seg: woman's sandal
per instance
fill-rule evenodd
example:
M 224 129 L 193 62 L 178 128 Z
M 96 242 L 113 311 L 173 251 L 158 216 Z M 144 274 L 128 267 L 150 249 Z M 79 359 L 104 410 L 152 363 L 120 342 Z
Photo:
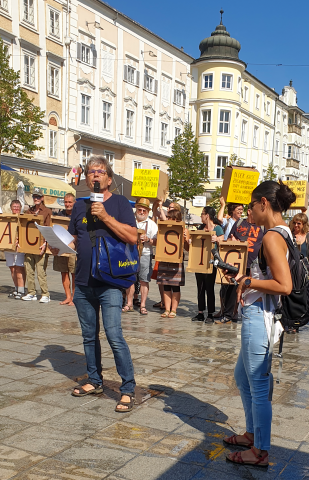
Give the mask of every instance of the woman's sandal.
M 133 299 L 133 306 L 135 306 L 140 307 L 141 303 L 139 299 Z
M 162 315 L 161 313 L 161 317 L 163 318 L 167 318 L 169 316 L 170 312 L 166 310 Z
M 248 441 L 248 443 L 240 442 L 239 442 L 236 440 L 237 436 L 240 436 L 240 435 L 233 435 L 224 439 L 223 438 L 223 443 L 227 444 L 228 445 L 232 445 L 246 447 L 251 448 L 254 444 L 254 442 L 244 433 L 242 436 L 244 436 Z
M 243 460 L 241 454 L 243 452 L 237 452 L 229 453 L 226 457 L 227 461 L 237 464 L 267 468 L 269 464 L 268 462 L 266 463 L 262 463 L 268 456 L 268 452 L 267 452 L 263 454 L 257 454 L 252 447 L 251 450 L 256 458 L 257 460 L 254 462 L 253 460 L 252 462 Z
M 125 313 L 130 313 L 134 312 L 134 310 L 133 306 L 129 306 L 127 303 L 123 309 L 122 307 L 122 312 Z
M 164 303 L 163 303 L 160 301 L 153 305 L 153 309 L 154 308 L 164 309 L 165 308 Z
M 119 400 L 116 406 L 115 411 L 115 412 L 120 413 L 127 413 L 133 410 L 135 399 L 134 394 L 125 393 L 127 394 L 122 394 L 121 399 L 123 396 L 127 396 L 130 397 L 130 401 L 129 402 L 125 402 L 121 400 Z M 121 405 L 128 407 L 124 409 L 118 407 Z
M 144 307 L 140 307 L 140 314 L 143 315 L 148 315 L 148 311 L 147 311 L 146 307 L 142 306 Z
M 85 385 L 88 384 L 93 386 L 94 388 L 88 391 L 84 390 L 83 386 L 79 386 L 75 387 L 71 394 L 72 396 L 81 397 L 92 394 L 98 394 L 103 393 L 103 385 L 101 384 L 96 384 L 92 382 L 88 381 Z M 78 392 L 77 394 L 75 391 L 76 389 Z
M 168 318 L 175 318 L 176 316 L 177 315 L 175 311 L 171 310 L 170 314 L 169 312 Z

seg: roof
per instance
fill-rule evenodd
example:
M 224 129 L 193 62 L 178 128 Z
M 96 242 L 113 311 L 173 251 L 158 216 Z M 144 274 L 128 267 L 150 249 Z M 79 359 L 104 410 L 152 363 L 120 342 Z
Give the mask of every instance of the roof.
M 96 1 L 115 13 L 116 17 L 117 16 L 121 15 L 124 19 L 132 23 L 146 32 L 152 35 L 161 41 L 162 41 L 171 47 L 175 49 L 180 53 L 185 56 L 189 57 L 190 60 L 193 60 L 195 58 L 185 52 L 180 48 L 177 47 L 164 39 L 150 30 L 126 15 L 112 7 L 108 4 L 107 3 L 100 0 L 96 0 Z

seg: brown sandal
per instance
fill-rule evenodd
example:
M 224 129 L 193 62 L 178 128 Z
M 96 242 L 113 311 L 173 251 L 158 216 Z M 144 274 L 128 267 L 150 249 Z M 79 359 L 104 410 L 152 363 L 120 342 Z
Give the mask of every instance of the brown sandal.
M 251 450 L 256 458 L 257 459 L 255 462 L 245 461 L 242 459 L 241 452 L 237 452 L 229 453 L 226 457 L 227 461 L 237 464 L 267 468 L 269 464 L 268 462 L 266 463 L 262 463 L 268 456 L 268 452 L 267 452 L 263 454 L 256 454 L 253 448 L 251 448 Z
M 134 310 L 133 306 L 129 306 L 127 303 L 123 309 L 122 307 L 122 312 L 125 313 L 130 313 L 134 312 Z
M 148 312 L 145 306 L 141 306 L 140 309 L 140 314 L 143 315 L 148 315 Z
M 74 388 L 71 394 L 73 396 L 80 397 L 92 394 L 98 394 L 103 393 L 103 388 L 102 384 L 96 384 L 89 381 L 84 385 L 88 384 L 93 386 L 94 388 L 88 391 L 84 390 L 83 386 L 78 386 Z M 76 389 L 78 392 L 77 394 L 75 391 Z
M 236 440 L 237 436 L 241 436 L 239 435 L 233 435 L 224 439 L 223 438 L 223 443 L 227 444 L 228 445 L 232 445 L 246 447 L 251 448 L 254 444 L 254 443 L 244 432 L 243 436 L 248 440 L 248 443 L 240 442 L 239 442 Z
M 121 399 L 123 396 L 127 396 L 130 397 L 130 401 L 129 402 L 125 402 L 121 400 L 118 401 L 115 410 L 115 412 L 120 413 L 127 413 L 133 410 L 135 399 L 134 394 L 133 394 L 126 393 L 121 395 Z M 119 408 L 120 405 L 128 407 L 129 408 L 124 408 L 126 409 Z

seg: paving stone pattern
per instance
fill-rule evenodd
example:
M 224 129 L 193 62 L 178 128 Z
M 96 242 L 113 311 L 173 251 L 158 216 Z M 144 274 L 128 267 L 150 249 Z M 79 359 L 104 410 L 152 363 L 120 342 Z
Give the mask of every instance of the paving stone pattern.
M 103 395 L 78 398 L 71 397 L 71 391 L 75 384 L 85 378 L 85 361 L 79 324 L 74 307 L 58 305 L 64 297 L 59 273 L 48 267 L 48 280 L 52 301 L 48 304 L 10 300 L 7 296 L 12 289 L 9 271 L 4 262 L 0 262 L 0 297 L 1 301 L 0 334 L 0 479 L 37 480 L 156 480 L 186 480 L 267 479 L 296 480 L 309 478 L 309 391 L 308 374 L 309 328 L 305 327 L 298 335 L 287 336 L 284 347 L 284 369 L 280 385 L 275 385 L 273 407 L 272 445 L 268 471 L 226 463 L 225 459 L 228 449 L 223 446 L 222 437 L 244 431 L 245 421 L 240 398 L 232 375 L 240 344 L 241 322 L 221 326 L 191 322 L 191 317 L 196 311 L 196 290 L 194 274 L 187 274 L 177 318 L 164 320 L 152 306 L 159 298 L 156 284 L 152 281 L 148 302 L 149 316 L 141 316 L 138 311 L 123 315 L 123 329 L 133 357 L 137 384 L 137 404 L 131 414 L 117 414 L 114 410 L 119 393 L 119 381 L 112 354 L 103 331 L 101 336 L 105 389 Z

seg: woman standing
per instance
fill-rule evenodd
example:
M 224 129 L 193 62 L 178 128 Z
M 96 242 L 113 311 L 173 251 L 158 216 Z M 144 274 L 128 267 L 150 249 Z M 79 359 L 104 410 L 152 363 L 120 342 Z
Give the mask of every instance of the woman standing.
M 297 242 L 300 246 L 300 250 L 303 256 L 308 258 L 309 249 L 309 245 L 308 232 L 309 232 L 308 217 L 303 213 L 299 213 L 294 216 L 291 225 L 291 229 L 292 233 L 295 237 Z
M 184 263 L 159 262 L 157 277 L 157 283 L 163 286 L 164 300 L 165 310 L 161 317 L 175 318 L 178 305 L 179 305 L 181 295 L 180 292 L 180 286 L 185 286 L 185 278 Z M 176 210 L 169 210 L 166 216 L 167 220 L 173 220 L 178 222 L 182 222 L 182 215 L 180 211 Z M 189 237 L 188 232 L 185 228 L 184 235 L 184 248 L 188 251 L 188 241 Z
M 282 212 L 286 211 L 296 199 L 295 195 L 289 188 L 280 181 L 265 181 L 253 190 L 251 203 L 253 219 L 258 226 L 265 226 L 266 233 L 263 238 L 262 246 L 267 265 L 267 277 L 264 277 L 257 263 L 251 265 L 251 277 L 237 277 L 239 284 L 237 291 L 237 301 L 241 302 L 242 310 L 241 348 L 234 373 L 237 386 L 239 388 L 246 418 L 246 432 L 242 435 L 233 435 L 224 439 L 225 444 L 249 447 L 246 451 L 229 453 L 227 458 L 230 462 L 249 465 L 267 467 L 269 462 L 268 451 L 270 447 L 272 412 L 271 403 L 268 399 L 270 384 L 269 376 L 265 374 L 267 370 L 270 337 L 273 320 L 274 305 L 266 303 L 266 294 L 277 296 L 278 302 L 281 295 L 290 295 L 292 288 L 292 282 L 288 259 L 288 251 L 286 242 L 279 232 L 268 230 L 278 226 L 286 231 L 292 239 L 290 230 L 282 218 Z M 278 341 L 283 329 L 279 320 L 275 325 L 274 343 Z
M 207 323 L 213 323 L 213 314 L 215 311 L 215 296 L 214 287 L 217 270 L 214 266 L 212 274 L 195 273 L 197 285 L 198 308 L 199 310 L 197 315 L 192 318 L 192 321 L 199 321 Z M 214 208 L 206 205 L 203 210 L 201 216 L 202 224 L 199 228 L 199 230 L 203 230 L 208 232 L 215 231 L 215 235 L 212 236 L 212 242 L 220 241 L 224 239 L 224 232 L 222 228 L 219 224 L 219 221 L 216 217 L 216 212 Z M 204 310 L 206 309 L 205 298 L 205 293 L 207 296 L 207 319 L 204 318 Z

